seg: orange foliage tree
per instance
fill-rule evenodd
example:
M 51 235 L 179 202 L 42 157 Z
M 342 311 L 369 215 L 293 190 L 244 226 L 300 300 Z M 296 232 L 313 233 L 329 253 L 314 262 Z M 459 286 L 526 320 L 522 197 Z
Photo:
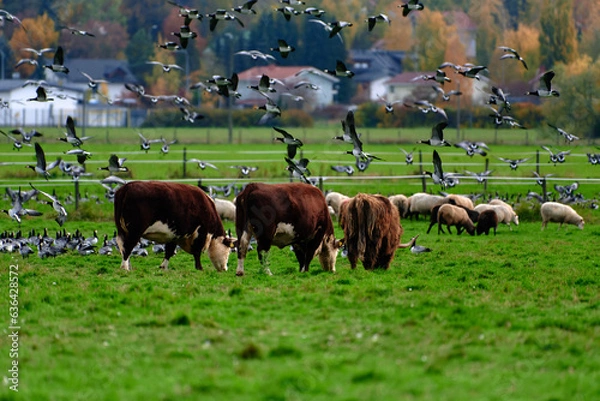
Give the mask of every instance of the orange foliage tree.
M 55 29 L 54 21 L 45 13 L 35 18 L 25 18 L 22 22 L 28 29 L 19 29 L 15 30 L 9 42 L 10 48 L 17 59 L 15 62 L 22 58 L 36 58 L 35 54 L 21 50 L 24 48 L 43 49 L 42 48 L 56 47 L 58 41 L 59 33 Z M 23 76 L 31 76 L 37 68 L 33 65 L 24 65 L 19 68 L 19 73 Z M 37 62 L 41 65 L 45 64 L 42 59 Z

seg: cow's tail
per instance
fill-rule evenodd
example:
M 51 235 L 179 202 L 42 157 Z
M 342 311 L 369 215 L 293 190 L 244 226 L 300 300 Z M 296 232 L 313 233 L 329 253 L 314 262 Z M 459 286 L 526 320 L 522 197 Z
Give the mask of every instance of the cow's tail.
M 244 231 L 248 228 L 246 226 L 248 223 L 247 216 L 246 199 L 246 195 L 244 191 L 238 195 L 235 200 L 236 212 L 235 216 L 236 236 L 239 241 Z
M 126 200 L 127 194 L 129 190 L 129 186 L 126 184 L 120 188 L 115 192 L 114 201 L 114 220 L 118 231 L 123 232 L 127 232 L 127 228 L 124 221 L 123 216 L 123 210 Z
M 352 201 L 352 205 L 349 205 L 349 214 L 350 220 L 349 224 L 354 234 L 357 253 L 360 260 L 364 259 L 364 255 L 367 250 L 369 239 L 371 235 L 377 228 L 377 213 L 373 213 L 372 209 L 373 205 L 371 203 L 369 198 L 363 194 L 357 194 Z

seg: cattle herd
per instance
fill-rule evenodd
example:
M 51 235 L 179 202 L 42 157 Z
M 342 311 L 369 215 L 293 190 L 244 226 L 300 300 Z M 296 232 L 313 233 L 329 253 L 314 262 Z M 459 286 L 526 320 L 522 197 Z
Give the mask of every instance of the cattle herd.
M 353 270 L 360 259 L 365 269 L 389 268 L 397 248 L 410 248 L 415 251 L 415 237 L 405 244 L 400 243 L 403 230 L 400 219 L 427 215 L 430 219 L 429 231 L 437 224 L 438 234 L 455 227 L 458 235 L 465 231 L 470 235 L 496 233 L 498 224 L 519 225 L 519 219 L 511 205 L 497 198 L 476 206 L 469 197 L 458 195 L 443 196 L 419 193 L 410 196 L 396 195 L 389 197 L 360 193 L 352 198 L 337 192 L 324 193 L 318 188 L 306 183 L 293 183 L 277 184 L 249 183 L 232 202 L 212 199 L 203 191 L 191 185 L 153 181 L 132 181 L 117 190 L 114 201 L 114 217 L 117 230 L 116 242 L 122 257 L 121 267 L 127 270 L 131 269 L 130 258 L 133 250 L 142 238 L 165 244 L 165 255 L 160 267 L 167 269 L 169 259 L 175 252 L 177 246 L 194 256 L 196 270 L 201 270 L 200 253 L 206 250 L 213 265 L 219 271 L 227 271 L 227 259 L 232 248 L 237 249 L 238 263 L 235 275 L 244 276 L 244 260 L 254 238 L 259 261 L 267 274 L 271 274 L 267 255 L 272 245 L 282 248 L 290 245 L 299 263 L 299 272 L 307 272 L 313 258 L 317 255 L 323 270 L 334 272 L 338 250 L 343 247 Z M 585 222 L 569 205 L 546 201 L 541 207 L 542 229 L 550 222 L 575 225 L 582 230 Z M 236 239 L 226 233 L 221 217 L 235 220 Z M 334 233 L 334 217 L 343 231 L 343 238 L 338 240 Z

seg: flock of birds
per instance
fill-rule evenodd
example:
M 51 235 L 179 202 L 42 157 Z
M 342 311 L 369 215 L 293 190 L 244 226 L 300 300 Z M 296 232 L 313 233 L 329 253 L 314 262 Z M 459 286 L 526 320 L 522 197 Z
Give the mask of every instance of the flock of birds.
M 86 171 L 85 163 L 92 153 L 81 148 L 92 138 L 77 136 L 74 118 L 70 116 L 66 120 L 64 137 L 58 139 L 73 147 L 63 153 L 76 157 L 77 163 L 66 162 L 60 157 L 48 164 L 42 145 L 34 140 L 44 135 L 33 128 L 28 132 L 20 128 L 1 133 L 9 139 L 16 150 L 34 146 L 37 164 L 26 166 L 48 181 L 52 169 L 56 168 L 75 179 L 93 174 Z M 169 0 L 170 4 L 178 8 L 182 23 L 178 31 L 170 33 L 177 39 L 158 44 L 160 48 L 172 51 L 184 50 L 198 35 L 193 29 L 192 22 L 208 19 L 210 31 L 214 31 L 220 21 L 234 21 L 243 27 L 244 23 L 237 15 L 254 15 L 256 0 L 249 0 L 241 5 L 204 14 L 197 10 Z M 417 141 L 435 148 L 456 147 L 464 150 L 469 157 L 476 155 L 486 156 L 491 149 L 483 142 L 463 140 L 452 145 L 444 137 L 444 130 L 448 125 L 448 117 L 443 108 L 427 99 L 417 99 L 411 102 L 389 102 L 385 97 L 379 96 L 387 113 L 393 113 L 397 104 L 436 116 L 440 119 L 432 128 L 431 137 Z M 372 162 L 383 159 L 366 151 L 355 123 L 354 112 L 350 110 L 342 122 L 342 133 L 332 139 L 352 147 L 344 152 L 353 157 L 353 163 L 330 166 L 333 171 L 349 175 L 367 170 Z M 7 189 L 6 194 L 11 203 L 11 208 L 2 212 L 20 224 L 23 216 L 40 216 L 41 212 L 25 207 L 26 203 L 40 194 L 56 213 L 56 221 L 62 227 L 67 217 L 65 207 L 55 195 L 39 190 L 30 183 L 31 189 L 26 191 Z M 265 112 L 257 123 L 266 124 L 281 116 L 282 111 L 271 95 L 282 88 L 297 101 L 305 100 L 291 90 L 303 89 L 320 90 L 317 86 L 307 80 L 298 81 L 289 89 L 284 82 L 262 75 L 256 84 L 248 87 L 265 97 L 265 104 L 256 108 Z M 274 10 L 288 20 L 301 14 L 311 16 L 310 22 L 323 29 L 327 38 L 343 41 L 341 31 L 352 27 L 354 23 L 346 21 L 323 21 L 325 10 L 307 6 L 301 0 L 281 0 L 282 5 Z M 432 88 L 436 96 L 447 102 L 454 96 L 462 96 L 460 91 L 444 91 L 444 84 L 453 80 L 445 71 L 451 68 L 459 78 L 479 80 L 488 67 L 480 65 L 443 62 L 433 75 L 424 74 L 414 78 L 433 82 Z M 272 127 L 279 135 L 275 139 L 286 146 L 285 162 L 291 177 L 312 184 L 316 183 L 308 168 L 309 160 L 303 157 L 297 160 L 297 151 L 304 143 L 281 127 Z M 148 93 L 142 85 L 127 82 L 125 89 L 141 100 L 152 104 L 167 102 L 181 109 L 181 119 L 193 123 L 205 117 L 194 110 L 186 97 L 178 94 L 155 95 Z M 510 113 L 512 109 L 508 94 L 497 86 L 492 86 L 487 101 L 491 118 L 496 126 L 525 129 Z M 444 172 L 441 154 L 436 149 L 432 153 L 433 171 L 423 171 L 443 190 L 458 184 L 460 176 L 469 175 L 483 183 L 493 171 L 454 173 Z M 70 70 L 65 64 L 64 49 L 60 47 L 37 49 L 26 47 L 21 50 L 30 56 L 18 61 L 15 65 L 16 70 L 24 65 L 40 65 L 40 60 L 48 53 L 54 53 L 52 61 L 42 67 L 60 74 L 69 74 Z M 235 72 L 229 77 L 217 75 L 191 85 L 189 90 L 200 90 L 228 98 L 241 98 L 238 88 L 239 78 Z M 99 181 L 106 191 L 106 198 L 111 200 L 117 188 L 127 182 L 117 175 L 130 171 L 124 164 L 126 159 L 113 154 L 108 161 L 108 166 L 98 168 L 106 171 L 111 175 Z M 254 49 L 238 50 L 235 54 L 266 62 L 275 62 L 275 53 L 284 58 L 291 57 L 296 48 L 281 37 L 269 54 Z M 32 235 L 26 241 L 42 250 L 48 247 L 67 248 L 55 245 L 61 237 L 60 243 L 70 244 L 82 254 L 88 252 L 88 243 L 76 235 L 70 238 L 66 233 L 49 242 L 44 235 Z M 24 100 L 30 102 L 49 102 L 67 95 L 43 81 L 28 81 L 25 85 L 37 85 L 35 96 Z M 560 93 L 552 84 L 555 72 L 547 71 L 541 75 L 538 88 L 527 92 L 526 95 L 548 98 L 559 97 Z M 176 141 L 147 138 L 139 132 L 140 150 L 148 152 L 153 144 L 161 144 L 161 152 L 165 154 Z M 337 60 L 335 68 L 322 70 L 341 79 L 350 79 L 355 75 L 342 60 Z M 498 46 L 503 53 L 501 60 L 515 60 L 528 70 L 527 63 L 517 50 L 507 46 Z M 366 17 L 367 30 L 371 31 L 379 23 L 390 24 L 391 20 L 387 14 L 380 13 Z M 554 186 L 563 199 L 578 199 L 575 193 L 579 186 L 576 182 L 567 186 Z M 543 146 L 554 165 L 564 162 L 571 150 L 559 151 Z M 417 0 L 411 0 L 400 5 L 403 17 L 423 9 L 424 5 Z M 147 60 L 148 65 L 160 67 L 164 73 L 185 70 L 177 64 L 166 64 L 156 60 Z M 84 71 L 79 71 L 88 81 L 89 87 L 102 96 L 98 89 L 106 80 L 94 78 Z M 548 123 L 569 145 L 580 138 L 555 125 Z M 530 158 L 497 157 L 515 170 Z M 213 194 L 221 193 L 227 197 L 235 188 L 232 184 L 221 187 L 213 186 L 206 189 Z M 15 23 L 26 29 L 18 18 L 4 10 L 0 10 L 0 20 Z M 237 165 L 229 167 L 239 170 L 240 177 L 248 177 L 257 167 Z M 95 34 L 72 27 L 63 27 L 75 35 L 93 38 Z M 217 168 L 213 163 L 197 159 L 189 159 L 201 169 Z M 587 154 L 590 164 L 600 164 L 600 154 Z M 413 164 L 413 153 L 402 149 L 407 164 Z M 544 180 L 552 174 L 540 177 L 536 172 L 536 180 Z M 109 104 L 119 100 L 105 98 Z M 52 249 L 41 254 L 52 254 Z M 295 9 L 304 5 L 304 10 Z

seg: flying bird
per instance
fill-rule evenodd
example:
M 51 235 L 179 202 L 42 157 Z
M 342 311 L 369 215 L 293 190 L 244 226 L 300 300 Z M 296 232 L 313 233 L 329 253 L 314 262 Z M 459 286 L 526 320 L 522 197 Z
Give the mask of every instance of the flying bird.
M 504 162 L 509 164 L 511 170 L 516 170 L 520 164 L 524 163 L 530 159 L 530 158 L 515 159 L 511 159 L 500 157 L 498 157 L 498 159 Z
M 19 151 L 24 145 L 31 146 L 31 144 L 29 143 L 25 143 L 12 136 L 5 132 L 1 130 L 0 131 L 0 132 L 13 142 L 13 149 L 17 150 Z
M 53 101 L 54 99 L 55 98 L 48 97 L 46 91 L 43 86 L 38 86 L 36 90 L 36 97 L 26 99 L 28 100 L 26 101 L 31 101 L 44 102 Z
M 334 165 L 330 167 L 333 170 L 340 173 L 345 173 L 349 176 L 353 175 L 355 171 L 353 166 L 349 165 Z
M 72 117 L 68 115 L 66 122 L 66 127 L 67 131 L 64 134 L 66 138 L 59 138 L 61 141 L 69 143 L 75 147 L 79 147 L 87 140 L 91 138 L 91 136 L 79 137 L 77 136 L 75 128 L 75 123 Z
M 237 21 L 240 26 L 244 27 L 243 21 L 236 16 L 230 13 L 224 9 L 217 9 L 215 12 L 206 14 L 206 17 L 209 18 L 209 28 L 211 32 L 214 31 L 219 21 Z
M 188 162 L 196 163 L 200 169 L 204 170 L 205 169 L 208 167 L 212 168 L 213 169 L 218 170 L 218 169 L 214 164 L 201 160 L 194 158 L 190 159 L 189 158 Z
M 375 26 L 378 22 L 391 24 L 391 20 L 389 18 L 386 14 L 380 13 L 380 14 L 369 16 L 365 21 L 367 22 L 368 26 L 368 32 L 372 31 Z
M 84 76 L 84 77 L 88 79 L 88 86 L 93 89 L 97 88 L 98 85 L 102 83 L 108 83 L 108 81 L 104 79 L 95 79 L 93 78 L 88 74 L 82 71 L 79 72 Z
M 343 44 L 343 40 L 341 34 L 340 35 L 341 30 L 347 27 L 351 27 L 353 24 L 349 22 L 345 21 L 341 21 L 325 22 L 319 19 L 310 19 L 309 22 L 313 22 L 318 24 L 322 26 L 328 33 L 328 37 L 331 38 L 337 36 Z
M 407 17 L 411 11 L 415 10 L 419 11 L 424 9 L 424 5 L 418 0 L 409 0 L 408 2 L 398 6 L 399 7 L 403 9 L 402 11 L 403 17 Z
M 297 162 L 288 157 L 284 157 L 284 158 L 288 165 L 286 168 L 292 175 L 292 177 L 297 178 L 306 183 L 310 183 L 307 177 L 311 175 L 310 170 L 308 170 L 307 166 L 310 161 L 306 158 L 302 158 Z
M 274 140 L 279 141 L 287 145 L 287 152 L 288 158 L 293 159 L 297 152 L 297 148 L 303 146 L 303 142 L 294 137 L 286 131 L 282 129 L 277 127 L 272 128 L 283 136 L 281 137 L 275 137 Z
M 36 188 L 30 183 L 31 188 L 51 200 L 48 202 L 58 214 L 56 220 L 61 227 L 66 219 L 67 213 L 64 207 L 61 203 L 56 197 L 51 195 L 48 193 L 43 191 Z
M 127 167 L 123 166 L 124 162 L 128 159 L 124 158 L 120 158 L 115 154 L 111 154 L 111 155 L 108 160 L 108 166 L 103 167 L 99 167 L 98 170 L 104 170 L 108 171 L 112 174 L 114 174 L 122 172 L 128 172 L 129 170 Z
M 64 64 L 64 52 L 62 47 L 58 46 L 56 50 L 54 55 L 52 64 L 46 65 L 43 66 L 53 71 L 54 72 L 60 72 L 65 74 L 69 74 L 69 70 Z
M 53 163 L 47 164 L 46 161 L 45 154 L 40 144 L 36 142 L 34 145 L 36 154 L 36 165 L 27 165 L 26 167 L 31 169 L 38 174 L 43 176 L 47 181 L 50 175 L 48 172 L 60 164 L 61 158 L 57 158 Z
M 282 39 L 278 39 L 278 45 L 279 46 L 270 48 L 271 51 L 279 52 L 282 58 L 287 58 L 290 53 L 295 51 L 296 50 L 294 46 L 289 45 L 286 41 Z
M 508 59 L 516 59 L 522 63 L 526 70 L 528 70 L 528 67 L 525 61 L 519 54 L 515 49 L 509 47 L 503 46 L 501 46 L 497 47 L 507 53 L 500 57 L 501 60 Z
M 408 165 L 412 165 L 414 160 L 413 154 L 414 150 L 410 152 L 408 152 L 405 150 L 401 148 L 400 149 L 405 155 L 405 163 Z
M 153 60 L 151 61 L 147 61 L 146 64 L 154 65 L 158 65 L 162 68 L 163 72 L 168 73 L 172 71 L 172 70 L 176 70 L 183 71 L 183 68 L 176 64 L 165 64 L 159 61 L 155 61 Z
M 533 91 L 529 91 L 524 94 L 531 95 L 541 97 L 559 97 L 560 93 L 552 88 L 551 82 L 555 75 L 554 71 L 550 70 L 545 72 L 540 78 L 540 83 L 538 89 Z
M 355 74 L 354 72 L 346 68 L 346 66 L 341 60 L 337 60 L 336 62 L 336 66 L 334 70 L 324 69 L 324 72 L 327 73 L 336 77 L 345 77 L 352 78 Z
M 548 126 L 549 126 L 557 131 L 560 135 L 564 137 L 566 142 L 570 143 L 574 141 L 579 139 L 580 138 L 576 136 L 567 132 L 563 129 L 555 126 L 549 123 L 548 122 Z
M 256 14 L 256 11 L 252 8 L 257 2 L 257 0 L 249 0 L 240 6 L 233 7 L 231 10 L 239 13 L 242 14 L 248 15 L 249 14 Z
M 434 182 L 436 184 L 440 185 L 444 189 L 447 185 L 443 171 L 441 159 L 436 149 L 433 152 L 433 159 L 434 171 L 432 172 L 425 171 L 424 173 L 430 176 Z
M 420 140 L 416 143 L 424 143 L 433 146 L 451 146 L 451 144 L 446 141 L 443 137 L 443 130 L 448 126 L 447 122 L 443 121 L 435 125 L 432 129 L 432 133 L 430 138 L 426 140 Z

